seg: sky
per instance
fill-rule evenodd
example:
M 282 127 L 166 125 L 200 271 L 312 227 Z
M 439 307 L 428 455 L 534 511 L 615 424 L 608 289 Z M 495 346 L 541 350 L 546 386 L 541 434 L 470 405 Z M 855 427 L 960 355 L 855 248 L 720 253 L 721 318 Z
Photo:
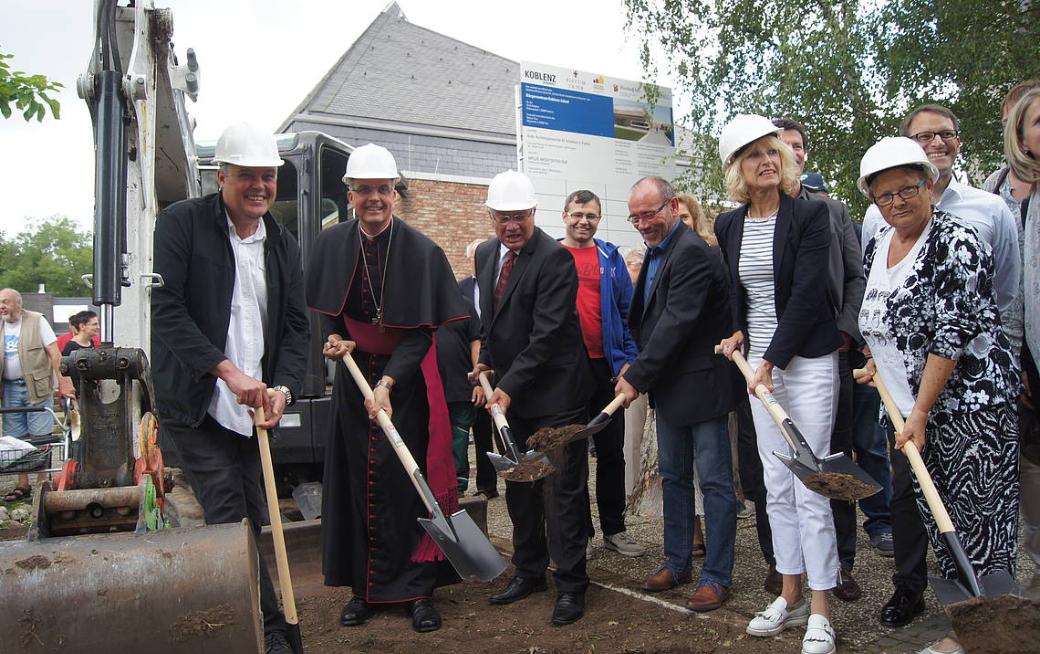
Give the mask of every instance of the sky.
M 157 6 L 173 9 L 175 51 L 183 63 L 188 46 L 196 51 L 200 68 L 199 102 L 187 104 L 197 123 L 195 140 L 215 140 L 227 123 L 243 119 L 274 131 L 387 4 L 389 0 L 218 0 L 154 0 Z M 65 0 L 49 3 L 0 0 L 0 51 L 15 55 L 9 62 L 15 70 L 43 74 L 65 86 L 60 96 L 62 119 L 26 122 L 17 114 L 0 122 L 0 183 L 4 200 L 0 215 L 0 230 L 12 236 L 31 223 L 60 213 L 90 229 L 93 219 L 93 150 L 92 129 L 86 104 L 75 95 L 76 77 L 85 70 L 93 48 L 93 1 Z M 636 38 L 626 38 L 622 0 L 526 0 L 522 3 L 493 0 L 400 0 L 399 4 L 410 22 L 517 61 L 530 61 L 636 80 L 643 79 Z M 675 88 L 672 80 L 664 78 L 649 81 Z

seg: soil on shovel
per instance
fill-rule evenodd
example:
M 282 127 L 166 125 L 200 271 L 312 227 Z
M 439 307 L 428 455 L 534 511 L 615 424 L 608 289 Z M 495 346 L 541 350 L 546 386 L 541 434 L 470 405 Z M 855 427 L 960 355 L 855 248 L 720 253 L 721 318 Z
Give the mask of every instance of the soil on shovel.
M 1040 603 L 1016 596 L 1003 595 L 995 597 L 982 597 L 952 604 L 947 607 L 957 636 L 966 654 L 1024 654 L 1037 651 L 1037 645 L 1040 641 Z
M 585 429 L 585 425 L 574 424 L 561 427 L 547 427 L 540 429 L 527 440 L 528 446 L 540 451 L 547 451 L 561 448 L 574 440 L 574 436 Z
M 851 501 L 855 501 L 870 495 L 873 487 L 857 479 L 851 475 L 840 473 L 819 472 L 811 475 L 804 480 L 805 486 L 811 490 L 832 499 Z
M 527 462 L 522 462 L 514 468 L 506 473 L 502 474 L 504 480 L 516 482 L 532 482 L 546 477 L 555 472 L 555 467 L 550 463 L 544 461 L 534 460 Z

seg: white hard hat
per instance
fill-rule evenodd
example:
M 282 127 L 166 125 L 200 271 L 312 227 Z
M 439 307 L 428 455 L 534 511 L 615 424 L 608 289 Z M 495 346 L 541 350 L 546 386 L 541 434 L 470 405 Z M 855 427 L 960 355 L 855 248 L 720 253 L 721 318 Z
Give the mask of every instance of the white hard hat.
M 525 174 L 512 170 L 508 170 L 495 176 L 489 185 L 486 206 L 496 211 L 517 211 L 535 208 L 537 204 L 533 183 Z
M 939 177 L 939 172 L 936 166 L 930 162 L 923 148 L 915 141 L 906 137 L 884 137 L 877 143 L 869 148 L 863 156 L 860 166 L 860 175 L 857 185 L 861 192 L 869 197 L 868 178 L 888 169 L 904 166 L 911 166 L 923 168 L 934 184 Z
M 347 185 L 350 179 L 390 179 L 397 180 L 399 175 L 395 159 L 388 149 L 372 143 L 368 143 L 355 149 L 350 155 L 342 181 Z
M 277 144 L 274 135 L 248 123 L 243 122 L 231 125 L 224 130 L 216 144 L 214 162 L 246 167 L 280 167 L 284 162 L 279 156 Z
M 759 115 L 747 114 L 737 114 L 722 129 L 719 141 L 719 153 L 724 167 L 728 164 L 733 156 L 743 147 L 766 135 L 773 134 L 780 137 L 783 130 L 775 125 L 768 119 Z

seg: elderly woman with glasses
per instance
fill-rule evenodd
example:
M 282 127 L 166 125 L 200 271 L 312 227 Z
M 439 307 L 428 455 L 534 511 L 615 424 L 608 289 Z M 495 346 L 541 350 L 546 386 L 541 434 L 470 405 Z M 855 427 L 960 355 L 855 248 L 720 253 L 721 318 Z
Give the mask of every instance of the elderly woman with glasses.
M 994 265 L 990 250 L 973 230 L 954 216 L 932 207 L 931 191 L 940 172 L 917 143 L 905 137 L 888 137 L 871 147 L 863 157 L 858 187 L 877 205 L 887 223 L 866 246 L 865 266 L 868 283 L 858 322 L 869 350 L 868 373 L 879 372 L 905 420 L 904 430 L 894 435 L 897 450 L 912 440 L 919 451 L 959 534 L 974 571 L 979 576 L 1002 570 L 1014 575 L 1017 539 L 1019 443 L 1015 404 L 1020 388 L 1018 368 L 1001 324 L 994 291 Z M 915 495 L 943 576 L 956 579 L 956 568 L 918 486 Z M 923 650 L 922 654 L 963 652 L 953 634 Z
M 738 331 L 720 343 L 726 356 L 746 346 L 749 363 L 756 371 L 749 393 L 760 383 L 769 388 L 797 425 L 817 456 L 829 454 L 838 390 L 838 348 L 842 343 L 820 274 L 827 269 L 830 228 L 826 204 L 817 200 L 795 200 L 791 195 L 798 187 L 798 170 L 792 150 L 779 139 L 781 130 L 765 117 L 739 114 L 721 131 L 720 152 L 730 197 L 743 205 L 718 217 L 714 230 L 731 275 L 731 302 Z M 755 400 L 752 409 L 766 491 L 769 522 L 772 530 L 777 570 L 782 576 L 782 594 L 749 622 L 747 633 L 761 638 L 775 635 L 789 627 L 807 625 L 802 654 L 829 654 L 835 651 L 835 633 L 830 623 L 827 592 L 838 584 L 840 567 L 829 499 L 807 489 L 773 453 L 790 449 L 763 405 Z M 801 575 L 806 574 L 811 593 L 809 606 L 803 601 Z

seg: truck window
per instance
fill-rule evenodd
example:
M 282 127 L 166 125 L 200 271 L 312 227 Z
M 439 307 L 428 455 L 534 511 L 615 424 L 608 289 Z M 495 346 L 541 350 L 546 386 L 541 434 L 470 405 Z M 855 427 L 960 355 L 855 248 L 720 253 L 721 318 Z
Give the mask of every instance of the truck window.
M 349 212 L 346 195 L 347 189 L 342 181 L 342 177 L 346 168 L 347 155 L 343 152 L 324 145 L 320 148 L 319 163 L 320 195 L 319 210 L 320 225 L 322 230 L 349 219 Z

